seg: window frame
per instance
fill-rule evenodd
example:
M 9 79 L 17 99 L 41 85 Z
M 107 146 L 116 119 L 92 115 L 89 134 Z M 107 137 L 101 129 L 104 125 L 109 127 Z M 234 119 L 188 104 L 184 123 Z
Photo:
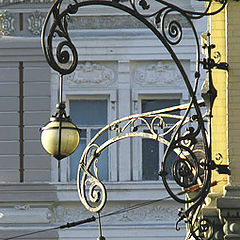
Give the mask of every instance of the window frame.
M 89 96 L 84 95 L 80 96 L 72 96 L 67 98 L 67 106 L 68 112 L 71 111 L 70 106 L 70 102 L 76 100 L 99 101 L 97 100 L 102 101 L 100 100 L 106 101 L 107 105 L 106 108 L 106 112 L 107 116 L 106 123 L 103 125 L 79 125 L 75 123 L 76 126 L 81 130 L 86 130 L 86 137 L 84 137 L 86 139 L 86 147 L 88 143 L 89 143 L 93 136 L 91 136 L 92 132 L 92 131 L 97 130 L 97 132 L 103 128 L 103 127 L 109 123 L 109 117 L 110 111 L 109 104 L 109 96 L 105 95 L 99 95 Z M 75 183 L 76 181 L 76 179 L 71 179 L 71 156 L 69 156 L 67 160 L 68 161 L 67 176 L 67 181 Z M 110 159 L 109 158 L 109 153 L 108 155 L 108 180 L 110 175 L 109 163 Z M 107 139 L 109 138 L 109 134 L 110 134 L 108 131 L 107 135 Z M 80 154 L 77 158 L 80 160 L 81 156 Z M 82 136 L 81 138 L 81 131 L 80 133 L 80 139 L 83 138 Z M 81 113 L 78 114 L 81 115 Z M 70 116 L 71 118 L 71 113 Z M 109 148 L 108 151 L 109 152 Z
M 162 93 L 159 91 L 157 93 L 157 90 L 153 91 L 136 91 L 133 95 L 133 108 L 136 112 L 141 113 L 142 113 L 142 101 L 145 100 L 153 100 L 170 99 L 174 99 L 179 100 L 179 104 L 183 104 L 187 98 L 186 98 L 180 88 L 180 90 L 172 91 L 168 93 L 166 93 L 166 91 Z M 133 181 L 150 182 L 150 181 L 154 182 L 158 182 L 161 178 L 160 176 L 158 180 L 143 180 L 142 177 L 143 172 L 142 165 L 143 161 L 142 152 L 142 138 L 137 138 L 133 139 L 133 150 L 132 148 L 133 155 L 132 160 L 133 158 Z M 160 155 L 161 151 L 165 152 L 163 151 L 165 150 L 160 148 L 164 148 L 163 144 L 159 144 L 159 153 Z M 159 157 L 159 164 L 161 160 Z
M 115 90 L 92 90 L 87 89 L 81 90 L 78 87 L 77 91 L 71 90 L 65 90 L 63 95 L 66 106 L 66 112 L 68 116 L 70 112 L 69 105 L 69 101 L 72 100 L 96 100 L 100 99 L 107 100 L 107 124 L 111 122 L 116 119 L 117 115 L 117 107 L 116 103 L 117 95 Z M 52 165 L 52 181 L 57 182 L 71 184 L 76 184 L 76 181 L 70 181 L 70 157 L 66 157 L 65 161 L 60 161 L 60 167 L 59 171 L 53 158 Z M 109 181 L 116 181 L 117 172 L 116 168 L 113 167 L 117 165 L 117 149 L 115 145 L 114 145 L 109 148 L 108 156 L 109 160 L 108 164 L 109 170 Z M 109 132 L 108 138 L 116 136 L 114 132 Z M 78 159 L 80 160 L 81 155 Z

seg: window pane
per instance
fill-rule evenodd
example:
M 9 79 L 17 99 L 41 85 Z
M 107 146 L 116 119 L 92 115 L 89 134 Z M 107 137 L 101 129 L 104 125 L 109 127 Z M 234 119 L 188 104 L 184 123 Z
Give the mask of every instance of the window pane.
M 159 178 L 158 174 L 159 168 L 159 144 L 158 142 L 151 139 L 143 139 L 142 142 L 142 180 L 158 180 Z
M 143 114 L 145 112 L 157 110 L 170 107 L 177 105 L 179 105 L 179 99 L 158 99 L 156 100 L 153 99 L 149 100 L 142 100 L 142 110 Z
M 162 147 L 159 145 L 163 144 L 158 142 L 151 139 L 142 139 L 142 179 L 145 180 L 155 180 L 159 179 L 158 173 L 160 166 L 161 160 L 162 162 L 163 152 L 162 154 L 163 149 L 166 150 L 166 146 L 164 145 L 161 151 L 159 149 Z M 179 105 L 180 102 L 179 99 L 149 99 L 147 100 L 142 100 L 142 112 L 148 112 Z M 170 160 L 171 159 L 173 159 L 173 161 L 169 161 L 169 159 L 168 160 L 169 166 L 167 166 L 167 170 L 169 174 L 167 178 L 172 178 L 172 175 L 170 170 L 171 168 L 172 163 L 176 157 L 176 154 L 173 153 L 169 155 Z M 173 124 L 178 120 L 168 118 L 164 118 L 164 121 L 169 125 Z M 173 114 L 179 115 L 180 113 L 179 111 L 175 111 L 170 113 Z M 166 137 L 167 140 L 170 140 L 170 135 L 169 133 Z M 152 120 L 148 118 L 149 123 Z
M 101 180 L 105 180 L 106 182 L 109 178 L 109 174 L 108 168 L 109 170 L 108 163 L 108 150 L 106 147 L 106 149 L 102 151 L 100 156 L 98 157 L 98 161 L 97 166 L 99 178 Z M 105 133 L 100 136 L 97 140 L 96 142 L 99 146 L 100 145 L 106 141 L 107 141 L 108 137 L 108 135 L 106 131 Z M 91 130 L 91 138 L 95 136 L 96 134 L 100 129 L 93 129 L 95 130 Z
M 167 163 L 165 171 L 166 171 L 168 175 L 167 176 L 168 179 L 173 179 L 172 171 L 171 170 L 173 166 L 173 165 L 178 158 L 178 156 L 174 151 L 170 151 L 166 159 L 166 163 Z M 165 139 L 170 142 L 171 138 L 171 134 L 170 133 L 166 135 L 165 134 Z M 164 145 L 164 152 L 166 151 L 167 147 L 168 146 Z M 163 131 L 167 131 L 170 129 L 166 129 Z
M 107 121 L 107 100 L 71 100 L 70 103 L 70 115 L 74 124 L 81 126 L 102 126 L 106 125 Z
M 70 180 L 76 180 L 77 178 L 77 173 L 79 161 L 86 146 L 86 145 L 89 141 L 88 142 L 86 138 L 80 138 L 80 143 L 76 151 L 71 155 L 70 160 Z M 97 166 L 99 179 L 103 181 L 108 181 L 109 177 L 108 164 L 108 151 L 109 150 L 105 149 L 98 158 L 98 161 Z M 105 133 L 95 142 L 99 145 L 103 143 L 107 140 L 107 133 Z M 95 134 L 101 129 L 93 129 L 95 130 L 91 130 L 91 138 L 95 136 Z M 86 135 L 86 130 L 82 130 L 80 134 Z M 94 173 L 93 168 L 93 164 L 90 170 L 93 174 Z
M 73 123 L 74 123 L 81 128 L 80 136 L 80 143 L 76 151 L 71 155 L 70 160 L 70 180 L 76 180 L 77 176 L 77 172 L 79 161 L 84 150 L 86 146 L 94 135 L 103 127 L 107 124 L 107 100 L 70 100 L 70 115 L 72 119 Z M 97 164 L 98 170 L 98 175 L 101 180 L 108 180 L 108 151 L 104 150 L 100 156 Z M 97 139 L 97 144 L 101 144 L 106 141 L 108 137 L 106 132 L 105 134 Z M 93 167 L 89 170 L 93 173 Z
M 170 107 L 179 105 L 180 103 L 179 99 L 160 99 L 154 100 L 155 99 L 151 100 L 142 100 L 142 111 L 143 113 L 146 112 L 158 110 Z M 164 118 L 164 121 L 168 124 L 173 124 L 177 122 L 177 120 L 172 118 Z M 169 114 L 179 115 L 181 113 L 178 111 L 174 111 Z M 150 122 L 152 120 L 148 118 L 148 122 Z
M 79 145 L 75 152 L 70 156 L 70 180 L 76 180 L 77 178 L 78 165 L 83 151 L 86 146 L 86 130 L 81 130 L 81 136 Z

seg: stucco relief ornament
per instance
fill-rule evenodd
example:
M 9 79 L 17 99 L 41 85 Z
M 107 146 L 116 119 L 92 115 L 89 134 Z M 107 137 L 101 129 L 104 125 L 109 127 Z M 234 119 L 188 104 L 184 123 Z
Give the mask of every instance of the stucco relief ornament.
M 13 207 L 17 210 L 25 210 L 26 211 L 30 209 L 30 205 L 26 204 L 27 205 L 16 205 Z
M 33 34 L 37 36 L 40 35 L 41 31 L 44 21 L 45 18 L 37 11 L 36 12 L 29 16 L 27 20 L 28 24 L 28 30 Z
M 14 32 L 15 28 L 14 30 L 14 21 L 15 19 L 6 11 L 2 12 L 4 13 L 0 13 L 0 33 L 5 36 L 9 35 L 13 32 Z
M 157 86 L 169 85 L 174 85 L 178 84 L 181 80 L 181 77 L 174 66 L 165 63 L 159 62 L 155 63 L 157 64 L 145 65 L 143 68 L 142 66 L 135 70 L 134 82 L 139 85 L 144 86 L 152 85 Z
M 88 62 L 84 63 L 86 64 L 79 64 L 74 72 L 70 75 L 66 76 L 66 80 L 68 84 L 73 85 L 79 85 L 77 84 L 84 85 L 108 85 L 114 82 L 115 78 L 114 77 L 114 71 L 111 69 L 106 67 L 99 64 L 92 63 Z

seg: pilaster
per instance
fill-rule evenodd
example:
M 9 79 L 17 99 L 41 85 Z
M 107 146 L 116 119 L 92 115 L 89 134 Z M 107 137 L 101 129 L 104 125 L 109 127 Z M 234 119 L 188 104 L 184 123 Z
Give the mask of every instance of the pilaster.
M 226 15 L 227 21 L 227 61 L 229 64 L 229 70 L 228 77 L 227 90 L 228 98 L 227 105 L 228 113 L 227 111 L 228 129 L 228 157 L 231 170 L 230 183 L 232 186 L 236 186 L 240 185 L 240 165 L 239 156 L 240 136 L 239 138 L 240 130 L 239 120 L 240 114 L 240 83 L 239 79 L 240 75 L 240 40 L 239 42 L 240 32 L 239 24 L 240 16 L 239 14 L 240 10 L 240 2 L 231 0 L 228 4 L 227 9 Z
M 225 188 L 224 197 L 217 199 L 217 206 L 220 210 L 220 216 L 224 222 L 224 240 L 235 240 L 240 239 L 240 164 L 238 151 L 240 144 L 240 139 L 239 135 L 240 131 L 239 119 L 240 115 L 240 83 L 239 79 L 240 75 L 240 46 L 239 42 L 240 32 L 239 24 L 240 16 L 239 14 L 240 10 L 240 1 L 229 0 L 226 10 L 226 51 L 226 59 L 229 65 L 229 70 L 227 80 L 227 120 L 227 156 L 231 171 L 231 175 L 229 178 L 229 184 Z
M 217 164 L 228 164 L 227 149 L 227 111 L 227 72 L 222 70 L 216 69 L 212 69 L 213 84 L 217 91 L 217 97 L 214 103 L 213 107 L 212 116 L 213 114 L 211 131 L 212 137 L 211 143 L 212 145 L 212 160 Z M 212 181 L 216 181 L 219 183 L 211 189 L 211 192 L 208 196 L 206 202 L 206 206 L 203 207 L 202 212 L 203 218 L 209 221 L 212 227 L 213 235 L 211 239 L 216 240 L 223 240 L 225 234 L 223 230 L 224 219 L 220 216 L 221 212 L 217 205 L 218 199 L 221 199 L 224 193 L 224 187 L 228 182 L 228 175 L 224 174 L 220 174 L 216 171 L 212 171 Z M 213 50 L 213 56 L 217 54 L 221 57 L 221 62 L 226 62 L 226 37 L 227 33 L 226 24 L 226 9 L 217 14 L 209 17 L 209 31 L 211 35 L 211 44 L 214 44 L 216 46 Z M 215 11 L 221 7 L 221 3 L 213 1 L 211 8 L 211 12 Z
M 118 64 L 118 97 L 118 117 L 121 118 L 127 116 L 131 114 L 131 102 L 130 95 L 131 97 L 130 90 L 130 70 L 129 61 L 119 61 Z M 118 144 L 119 148 L 119 153 L 118 151 L 119 157 L 119 164 L 118 162 L 119 170 L 119 181 L 127 181 L 131 180 L 131 139 L 129 138 L 122 141 L 121 140 Z
M 226 81 L 227 75 L 226 71 L 221 70 L 217 69 L 212 69 L 213 84 L 217 91 L 217 97 L 214 103 L 212 113 L 213 116 L 212 121 L 212 130 L 211 128 L 212 136 L 212 159 L 218 164 L 227 164 L 227 130 L 226 132 L 227 124 L 227 94 Z M 209 29 L 211 36 L 211 43 L 216 46 L 213 50 L 213 55 L 220 54 L 221 58 L 221 62 L 226 62 L 226 14 L 225 9 L 217 14 L 209 17 Z M 213 171 L 212 179 L 219 182 L 215 187 L 213 187 L 212 191 L 219 194 L 223 194 L 223 186 L 227 184 L 228 180 L 227 175 L 220 175 L 217 171 Z M 221 7 L 221 4 L 217 2 L 212 2 L 211 12 L 215 11 Z M 216 161 L 216 156 L 222 156 L 222 158 Z

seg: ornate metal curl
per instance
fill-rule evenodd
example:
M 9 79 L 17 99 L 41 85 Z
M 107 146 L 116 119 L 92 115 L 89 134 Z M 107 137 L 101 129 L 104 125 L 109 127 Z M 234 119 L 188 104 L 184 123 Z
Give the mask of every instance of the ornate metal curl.
M 118 0 L 90 0 L 78 2 L 74 0 L 74 4 L 62 5 L 63 0 L 57 0 L 49 11 L 44 24 L 42 34 L 42 48 L 48 63 L 51 67 L 62 75 L 70 74 L 76 69 L 78 61 L 78 56 L 77 51 L 71 39 L 68 28 L 68 20 L 71 15 L 75 14 L 82 8 L 87 6 L 100 5 L 116 8 L 121 10 L 131 15 L 140 21 L 153 32 L 169 53 L 181 74 L 190 96 L 190 101 L 188 105 L 141 114 L 134 115 L 117 120 L 103 128 L 89 143 L 85 149 L 79 163 L 78 176 L 77 180 L 79 196 L 82 202 L 87 209 L 93 212 L 97 212 L 101 211 L 105 204 L 107 198 L 104 184 L 99 180 L 96 161 L 104 149 L 116 142 L 126 138 L 135 137 L 139 137 L 153 139 L 166 145 L 166 150 L 162 160 L 160 174 L 166 189 L 173 199 L 179 202 L 187 204 L 189 207 L 184 211 L 179 213 L 179 221 L 184 219 L 192 224 L 196 222 L 193 218 L 196 209 L 203 204 L 211 186 L 211 174 L 212 166 L 211 145 L 207 140 L 207 133 L 205 128 L 202 114 L 196 96 L 197 89 L 200 76 L 200 46 L 197 33 L 192 20 L 216 14 L 225 8 L 228 0 L 223 0 L 219 9 L 214 12 L 208 13 L 213 0 L 210 0 L 206 9 L 204 12 L 194 12 L 182 9 L 168 2 L 161 0 L 155 0 L 160 4 L 159 10 L 155 11 L 151 11 L 151 5 L 145 0 L 129 0 L 130 6 L 125 3 Z M 184 18 L 187 22 L 192 30 L 196 45 L 196 69 L 194 77 L 195 81 L 190 81 L 182 64 L 173 50 L 172 47 L 180 43 L 184 37 L 181 23 L 175 19 L 171 20 L 167 23 L 167 16 L 173 13 L 176 13 Z M 117 135 L 103 143 L 102 145 L 97 145 L 95 140 L 107 131 L 115 131 Z M 201 160 L 197 157 L 195 148 L 197 141 L 201 137 L 202 139 L 204 156 Z M 163 130 L 166 126 L 166 118 L 171 118 L 177 120 L 167 131 L 161 134 L 156 130 L 157 128 Z M 190 228 L 195 238 L 198 239 L 197 232 L 205 232 L 207 223 L 202 221 L 196 232 L 194 227 Z M 182 189 L 181 194 L 174 192 L 168 182 L 171 177 Z M 181 197 L 182 193 L 191 193 L 192 189 L 196 189 L 198 185 L 197 191 L 190 197 Z M 185 111 L 181 116 L 170 114 L 175 110 Z M 139 130 L 142 123 L 149 131 L 148 133 Z M 165 138 L 167 134 L 171 135 L 170 142 Z M 190 109 L 194 109 L 194 116 L 190 116 Z M 170 173 L 168 170 L 169 161 L 172 163 Z M 53 22 L 51 26 L 48 26 L 52 16 Z M 53 47 L 53 41 L 56 41 L 56 47 Z M 189 124 L 197 126 L 194 128 Z
M 171 51 L 168 45 L 177 45 L 182 39 L 182 25 L 176 20 L 172 20 L 166 25 L 166 19 L 169 14 L 176 12 L 186 19 L 193 31 L 197 48 L 197 67 L 196 72 L 199 73 L 200 51 L 197 34 L 194 26 L 192 20 L 200 18 L 209 15 L 213 15 L 221 11 L 227 3 L 227 0 L 222 0 L 222 6 L 215 12 L 207 13 L 213 0 L 210 0 L 207 8 L 205 12 L 195 12 L 184 10 L 172 4 L 162 0 L 157 0 L 155 1 L 162 5 L 158 11 L 151 12 L 151 8 L 146 0 L 137 1 L 135 0 L 129 0 L 131 7 L 129 7 L 118 0 L 109 1 L 105 0 L 98 1 L 90 0 L 82 2 L 74 1 L 74 4 L 68 4 L 66 7 L 63 3 L 63 0 L 56 0 L 48 13 L 44 23 L 41 38 L 43 51 L 48 63 L 51 67 L 62 75 L 70 74 L 76 69 L 78 58 L 77 50 L 71 40 L 68 28 L 68 21 L 71 15 L 76 14 L 79 10 L 81 8 L 85 6 L 96 5 L 103 5 L 108 6 L 122 10 L 132 15 L 144 23 L 162 42 L 170 53 L 171 55 Z M 53 47 L 52 42 L 53 44 L 54 38 L 58 46 Z M 49 28 L 51 18 L 53 18 L 53 23 Z M 143 11 L 147 11 L 151 13 L 142 12 L 139 8 L 143 8 Z M 161 25 L 160 31 L 158 30 L 159 24 Z M 152 24 L 152 19 L 154 19 L 155 24 Z M 173 59 L 179 68 L 177 61 Z M 65 50 L 63 50 L 63 46 L 66 46 Z M 53 51 L 56 47 L 56 52 Z M 166 33 L 166 27 L 168 33 Z M 58 41 L 56 40 L 58 35 Z M 55 57 L 56 54 L 57 60 Z
M 85 154 L 84 159 L 79 165 L 79 167 L 78 172 L 82 170 L 82 175 L 78 174 L 78 180 L 77 178 L 79 196 L 82 202 L 87 209 L 92 212 L 99 212 L 104 206 L 106 202 L 106 190 L 104 184 L 100 181 L 99 181 L 97 168 L 95 163 L 99 160 L 96 158 L 100 155 L 95 151 L 100 147 L 98 145 L 94 144 L 91 145 L 87 145 L 90 147 L 85 149 Z M 91 154 L 90 158 L 88 162 L 86 162 L 86 158 L 91 149 Z M 89 171 L 93 163 L 94 168 L 94 172 L 93 174 Z M 86 187 L 88 187 L 88 195 L 86 192 Z
M 212 239 L 215 232 L 214 231 L 214 226 L 212 222 L 206 218 L 203 217 L 199 214 L 201 211 L 202 206 L 200 204 L 199 206 L 195 208 L 195 212 L 194 213 L 192 212 L 186 222 L 188 227 L 189 231 L 188 235 L 186 236 L 186 240 L 192 239 L 192 237 L 197 240 L 210 240 Z
M 68 21 L 70 17 L 70 14 L 76 14 L 78 9 L 74 6 L 70 5 L 67 8 L 67 13 L 63 14 L 60 13 L 61 5 L 63 0 L 57 0 L 54 4 L 48 13 L 46 17 L 42 32 L 41 39 L 42 48 L 45 56 L 48 63 L 54 70 L 58 72 L 62 75 L 70 74 L 76 69 L 78 61 L 78 56 L 77 51 L 75 47 L 70 38 L 68 30 Z M 49 30 L 47 38 L 46 39 L 46 34 L 47 28 L 51 19 L 53 16 L 54 21 Z M 56 49 L 54 53 L 53 40 L 58 36 L 61 41 L 56 41 L 57 43 Z
M 162 143 L 169 147 L 171 144 L 172 140 L 168 141 L 165 137 L 170 134 L 173 135 L 178 128 L 178 138 L 181 141 L 176 141 L 175 146 L 169 153 L 174 153 L 174 158 L 164 158 L 163 165 L 161 172 L 162 177 L 167 190 L 172 197 L 179 202 L 184 203 L 192 203 L 197 201 L 205 194 L 207 185 L 204 185 L 209 170 L 206 166 L 206 161 L 204 158 L 204 162 L 200 162 L 195 155 L 194 148 L 197 142 L 197 138 L 201 132 L 197 129 L 195 132 L 193 127 L 187 127 L 190 123 L 199 125 L 193 117 L 185 117 L 183 126 L 179 130 L 179 125 L 181 125 L 184 116 L 171 114 L 171 112 L 178 110 L 186 110 L 189 108 L 189 104 L 187 104 L 151 112 L 129 116 L 115 121 L 105 127 L 101 130 L 96 135 L 89 143 L 86 147 L 81 158 L 78 171 L 78 187 L 80 199 L 88 210 L 95 212 L 100 211 L 104 206 L 106 199 L 106 190 L 102 186 L 104 185 L 99 179 L 96 168 L 95 162 L 103 150 L 113 144 L 123 139 L 134 137 L 148 138 Z M 172 191 L 168 184 L 169 179 L 172 183 L 172 179 L 187 192 L 190 187 L 197 184 L 201 184 L 202 188 L 195 196 L 189 199 L 185 198 L 180 198 L 179 194 Z M 97 139 L 103 134 L 109 131 L 115 132 L 116 136 L 99 145 L 96 144 Z M 176 122 L 171 126 L 167 126 L 167 119 L 174 119 Z M 101 188 L 101 198 L 99 197 L 100 192 L 92 193 L 96 186 Z M 169 164 L 172 160 L 171 171 L 167 171 L 166 169 Z M 86 188 L 88 182 L 92 184 L 90 188 Z M 180 133 L 186 128 L 186 132 L 182 134 Z M 91 195 L 98 196 L 92 199 Z M 94 166 L 93 171 L 90 166 Z M 142 131 L 143 127 L 145 131 Z

